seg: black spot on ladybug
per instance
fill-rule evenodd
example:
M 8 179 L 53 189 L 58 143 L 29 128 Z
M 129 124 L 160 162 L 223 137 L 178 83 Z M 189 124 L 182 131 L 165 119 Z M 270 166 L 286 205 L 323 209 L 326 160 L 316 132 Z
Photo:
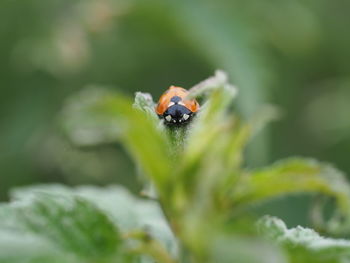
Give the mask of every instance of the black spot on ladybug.
M 181 101 L 182 100 L 181 97 L 177 96 L 175 96 L 171 98 L 171 102 L 177 103 Z

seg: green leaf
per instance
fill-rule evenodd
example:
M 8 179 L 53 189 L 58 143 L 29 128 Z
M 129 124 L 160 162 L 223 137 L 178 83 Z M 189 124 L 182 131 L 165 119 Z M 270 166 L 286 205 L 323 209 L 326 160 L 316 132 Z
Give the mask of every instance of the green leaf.
M 72 143 L 77 146 L 93 146 L 101 144 L 117 142 L 119 136 L 121 127 L 116 118 L 112 115 L 100 111 L 96 111 L 95 108 L 100 101 L 109 96 L 113 96 L 116 94 L 110 89 L 93 86 L 89 86 L 68 99 L 65 104 L 60 117 L 60 123 L 65 134 Z
M 155 111 L 155 106 L 156 106 L 153 100 L 152 95 L 148 93 L 136 92 L 135 94 L 135 98 L 133 106 L 136 108 L 137 108 L 144 111 L 156 120 L 158 120 L 159 119 Z
M 87 133 L 86 140 L 87 144 L 102 143 L 104 140 L 111 141 L 118 139 L 128 149 L 131 154 L 137 161 L 144 173 L 157 185 L 157 189 L 165 192 L 170 185 L 168 185 L 172 174 L 168 172 L 172 166 L 169 142 L 165 134 L 158 126 L 159 121 L 152 117 L 146 112 L 135 108 L 132 101 L 128 98 L 118 93 L 114 92 L 94 89 L 92 92 L 88 90 L 75 97 L 68 106 L 65 114 L 62 118 L 66 133 L 76 143 L 76 138 L 80 138 L 80 132 Z M 145 98 L 145 95 L 139 94 L 135 104 L 144 109 L 149 105 L 151 98 Z M 79 139 L 77 144 L 81 144 L 81 139 Z M 82 106 L 80 102 L 84 102 Z
M 17 231 L 9 230 L 5 230 L 0 227 L 0 262 L 5 263 L 35 263 L 39 262 L 56 263 L 66 262 L 67 263 L 77 263 L 81 262 L 72 254 L 64 253 L 59 249 L 52 244 L 46 241 L 46 239 L 31 233 L 25 233 Z
M 324 263 L 329 262 L 348 262 L 350 259 L 350 240 L 326 238 L 321 236 L 313 230 L 299 226 L 295 228 L 288 229 L 283 221 L 277 218 L 266 216 L 258 221 L 258 228 L 263 235 L 269 239 L 281 245 L 287 249 L 291 262 L 305 263 L 310 262 L 316 263 L 320 262 Z
M 13 201 L 7 204 L 0 205 L 0 262 L 34 262 L 71 262 L 76 263 L 94 262 L 108 263 L 117 260 L 121 260 L 126 263 L 131 257 L 126 253 L 122 239 L 116 225 L 110 220 L 109 216 L 104 213 L 91 202 L 79 196 L 69 193 L 69 190 L 62 187 L 63 191 L 59 192 L 51 191 L 47 187 L 46 191 L 35 188 L 26 188 L 23 192 L 17 189 L 13 194 Z
M 26 200 L 34 194 L 52 194 L 72 198 L 79 198 L 93 204 L 108 217 L 123 234 L 127 234 L 129 231 L 140 230 L 146 231 L 152 237 L 162 242 L 166 248 L 173 256 L 177 256 L 178 250 L 177 244 L 173 234 L 167 223 L 159 204 L 153 200 L 147 200 L 135 197 L 127 190 L 120 186 L 97 187 L 91 186 L 83 186 L 72 188 L 61 185 L 36 185 L 38 186 L 24 187 L 16 189 L 11 192 L 11 196 L 16 200 Z
M 287 259 L 283 252 L 277 247 L 256 238 L 240 237 L 224 237 L 218 239 L 213 242 L 211 260 L 210 262 L 230 263 L 234 262 L 245 263 L 288 263 Z
M 228 83 L 228 77 L 227 73 L 221 70 L 216 70 L 214 76 L 212 76 L 202 81 L 194 86 L 189 90 L 191 92 L 188 96 L 189 99 L 196 98 L 204 96 L 209 96 L 212 92 L 218 90 L 216 89 L 224 87 L 230 91 L 233 98 L 237 93 L 237 88 Z
M 44 237 L 64 250 L 77 254 L 83 257 L 90 257 L 94 258 L 107 257 L 115 253 L 121 244 L 121 240 L 118 231 L 105 214 L 98 210 L 95 206 L 81 198 L 58 195 L 46 193 L 37 193 L 22 203 L 17 209 L 19 218 L 28 231 L 32 232 Z
M 240 180 L 237 184 L 232 194 L 232 199 L 236 208 L 278 197 L 284 195 L 298 193 L 319 193 L 333 197 L 336 199 L 340 213 L 345 216 L 346 220 L 344 227 L 349 227 L 350 212 L 350 188 L 343 174 L 328 164 L 323 164 L 310 159 L 292 158 L 287 160 L 278 162 L 270 167 L 255 171 L 248 171 Z M 340 225 L 332 225 L 330 231 L 335 232 L 340 232 Z
M 120 95 L 116 96 L 110 96 L 100 101 L 99 105 L 95 109 L 114 116 L 123 127 L 123 130 L 121 134 L 121 141 L 138 163 L 147 176 L 152 179 L 157 188 L 159 194 L 165 196 L 165 192 L 171 187 L 170 183 L 172 174 L 170 172 L 173 165 L 171 158 L 171 153 L 168 140 L 165 133 L 161 130 L 157 128 L 157 123 L 149 118 L 148 114 L 142 111 L 132 108 L 132 102 L 127 98 Z
M 236 89 L 225 82 L 223 83 L 219 82 L 215 89 L 212 87 L 215 85 L 210 82 L 206 84 L 210 87 L 211 94 L 206 103 L 202 108 L 198 116 L 194 121 L 190 129 L 185 150 L 183 154 L 182 162 L 181 166 L 183 170 L 181 172 L 186 179 L 197 176 L 196 169 L 200 167 L 200 163 L 205 160 L 204 155 L 210 152 L 211 148 L 216 143 L 217 139 L 227 126 L 227 121 L 226 116 L 228 108 L 236 94 Z M 207 90 L 207 85 L 200 86 L 199 84 L 198 89 Z M 197 88 L 194 88 L 196 93 L 198 93 Z

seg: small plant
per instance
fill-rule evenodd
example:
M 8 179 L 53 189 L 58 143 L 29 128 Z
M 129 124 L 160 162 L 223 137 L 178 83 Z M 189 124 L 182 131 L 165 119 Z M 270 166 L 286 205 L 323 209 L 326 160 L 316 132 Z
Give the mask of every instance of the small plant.
M 332 166 L 308 159 L 294 158 L 280 161 L 269 167 L 253 170 L 245 168 L 243 164 L 243 149 L 268 115 L 260 116 L 259 121 L 244 122 L 231 110 L 237 93 L 236 88 L 229 84 L 225 73 L 218 71 L 214 76 L 192 88 L 189 97 L 202 99 L 201 110 L 188 126 L 167 128 L 154 112 L 155 104 L 150 94 L 137 93 L 134 102 L 127 97 L 109 90 L 92 87 L 71 98 L 64 110 L 62 120 L 64 131 L 72 143 L 79 146 L 91 146 L 107 142 L 119 142 L 123 144 L 138 165 L 142 179 L 146 181 L 148 198 L 134 197 L 121 186 L 71 188 L 58 185 L 45 185 L 16 189 L 11 192 L 12 202 L 0 205 L 0 262 L 90 262 L 94 263 L 125 262 L 189 263 L 262 262 L 348 262 L 350 258 L 350 241 L 339 239 L 323 238 L 313 230 L 300 227 L 289 230 L 281 220 L 268 216 L 256 221 L 250 212 L 254 206 L 267 200 L 290 194 L 312 193 L 318 201 L 321 195 L 333 198 L 336 204 L 335 215 L 328 220 L 324 219 L 321 203 L 313 209 L 314 226 L 324 233 L 344 236 L 350 232 L 350 188 L 344 176 Z

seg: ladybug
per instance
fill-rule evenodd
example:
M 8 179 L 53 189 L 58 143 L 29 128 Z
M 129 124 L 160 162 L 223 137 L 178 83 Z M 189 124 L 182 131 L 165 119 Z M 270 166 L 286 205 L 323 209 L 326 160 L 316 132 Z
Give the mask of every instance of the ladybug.
M 164 119 L 166 124 L 171 124 L 176 125 L 188 123 L 191 119 L 194 114 L 199 110 L 199 106 L 198 102 L 194 99 L 185 99 L 189 93 L 186 89 L 179 87 L 174 86 L 170 86 L 168 90 L 161 96 L 155 110 L 159 117 Z

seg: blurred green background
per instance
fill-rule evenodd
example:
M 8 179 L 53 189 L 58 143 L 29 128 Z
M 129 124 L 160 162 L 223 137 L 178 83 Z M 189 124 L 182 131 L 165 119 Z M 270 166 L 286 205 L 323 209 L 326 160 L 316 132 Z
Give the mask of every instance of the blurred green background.
M 59 136 L 57 118 L 67 97 L 88 85 L 98 84 L 112 86 L 132 95 L 136 91 L 151 92 L 155 99 L 171 84 L 188 88 L 211 75 L 218 68 L 227 71 L 231 80 L 239 89 L 238 110 L 242 116 L 249 118 L 265 104 L 277 105 L 283 114 L 280 120 L 270 125 L 251 144 L 247 153 L 247 166 L 261 166 L 287 156 L 307 156 L 330 162 L 349 175 L 350 125 L 349 117 L 350 107 L 350 1 L 346 0 L 232 0 L 177 1 L 163 0 L 45 0 L 0 0 L 0 200 L 6 200 L 9 189 L 16 186 L 38 183 L 59 182 L 71 185 L 121 183 L 136 191 L 141 188 L 135 176 L 137 169 L 119 145 L 106 145 L 96 148 L 77 149 Z M 260 212 L 278 215 L 291 224 L 307 224 L 308 197 L 291 198 L 264 205 Z

